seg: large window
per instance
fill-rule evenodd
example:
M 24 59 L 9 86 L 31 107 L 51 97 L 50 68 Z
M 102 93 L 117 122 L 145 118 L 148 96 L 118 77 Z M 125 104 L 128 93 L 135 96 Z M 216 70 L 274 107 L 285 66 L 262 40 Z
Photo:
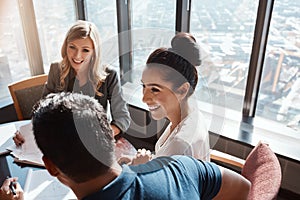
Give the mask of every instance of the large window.
M 37 24 L 38 28 L 40 43 L 42 52 L 44 68 L 47 74 L 51 63 L 61 60 L 61 47 L 63 43 L 64 38 L 70 26 L 75 22 L 76 18 L 74 5 L 75 5 L 73 0 L 64 1 L 58 0 L 49 0 L 43 1 L 37 0 L 33 0 L 36 19 Z
M 258 10 L 259 1 L 217 0 L 194 0 L 182 2 L 187 3 L 191 2 L 190 17 L 190 30 L 202 47 L 202 64 L 199 68 L 200 78 L 196 93 L 200 101 L 234 110 L 241 114 L 246 87 Z M 255 115 L 270 120 L 278 122 L 299 131 L 300 108 L 299 92 L 300 84 L 300 18 L 297 10 L 300 6 L 300 1 L 278 0 L 274 3 L 263 66 L 261 81 Z M 170 47 L 170 39 L 175 35 L 175 21 L 180 19 L 176 14 L 177 0 L 124 0 L 125 4 L 129 3 L 129 18 L 122 16 L 121 23 L 117 23 L 117 1 L 95 0 L 84 0 L 84 4 L 87 12 L 87 20 L 94 22 L 99 29 L 101 35 L 103 48 L 102 55 L 105 62 L 119 68 L 119 49 L 118 44 L 125 44 L 118 40 L 118 26 L 126 21 L 129 25 L 131 36 L 128 40 L 131 52 L 122 52 L 132 55 L 132 66 L 129 59 L 124 59 L 133 70 L 127 81 L 140 83 L 141 71 L 150 52 L 159 47 Z M 26 47 L 25 42 L 35 40 L 35 36 L 27 40 L 31 33 L 26 24 L 35 24 L 28 20 L 24 20 L 28 13 L 19 12 L 20 4 L 32 1 L 18 0 L 0 0 L 0 11 L 0 104 L 4 106 L 4 101 L 9 102 L 9 94 L 7 86 L 11 82 L 30 76 L 30 69 L 33 56 L 32 49 Z M 75 0 L 66 1 L 52 0 L 48 2 L 37 0 L 32 0 L 33 4 L 45 74 L 48 73 L 50 63 L 61 60 L 60 50 L 63 40 L 68 29 L 76 19 Z M 188 23 L 187 15 L 181 19 Z M 24 27 L 25 35 L 22 28 Z
M 232 109 L 241 113 L 242 108 L 249 64 L 254 32 L 256 17 L 258 6 L 258 1 L 247 1 L 229 0 L 225 1 L 213 0 L 202 0 L 200 1 L 192 1 L 191 9 L 190 30 L 202 47 L 202 64 L 199 69 L 200 73 L 200 82 L 198 85 L 197 97 L 202 101 Z
M 256 111 L 256 115 L 275 121 L 280 122 L 287 126 L 296 130 L 300 130 L 300 61 L 300 18 L 299 13 L 300 1 L 276 0 L 274 5 L 268 40 L 262 77 L 258 102 Z
M 30 72 L 26 54 L 26 49 L 24 41 L 23 32 L 19 14 L 18 5 L 16 0 L 1 0 L 0 3 L 0 66 L 0 104 L 2 105 L 6 104 L 9 100 L 10 95 L 7 87 L 11 82 L 23 79 L 24 78 L 30 76 Z

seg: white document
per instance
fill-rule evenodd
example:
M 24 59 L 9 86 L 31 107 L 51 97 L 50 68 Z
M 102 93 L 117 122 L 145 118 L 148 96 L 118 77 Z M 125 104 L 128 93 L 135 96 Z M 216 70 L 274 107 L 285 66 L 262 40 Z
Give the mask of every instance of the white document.
M 75 195 L 72 190 L 60 182 L 55 177 L 51 176 L 47 170 L 35 170 L 29 169 L 24 188 L 24 199 L 29 200 L 68 200 L 73 199 L 71 200 L 77 199 Z
M 11 123 L 6 125 L 0 126 L 0 155 L 4 154 L 9 152 L 9 150 L 7 150 L 8 147 L 13 145 L 14 144 L 13 139 L 12 139 L 17 129 L 13 123 Z
M 36 165 L 43 166 L 44 166 L 44 164 L 42 160 L 42 154 L 40 150 L 37 146 L 34 137 L 32 129 L 32 125 L 31 121 L 26 124 L 22 125 L 18 128 L 17 126 L 17 128 L 24 138 L 25 142 L 19 147 L 18 147 L 14 144 L 8 148 L 11 152 L 12 155 L 17 158 L 15 161 L 18 162 Z

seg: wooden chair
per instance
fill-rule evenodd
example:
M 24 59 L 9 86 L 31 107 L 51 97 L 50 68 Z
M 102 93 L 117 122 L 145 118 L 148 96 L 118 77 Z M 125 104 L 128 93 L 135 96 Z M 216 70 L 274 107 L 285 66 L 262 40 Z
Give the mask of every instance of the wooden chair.
M 211 153 L 211 160 L 216 162 L 225 164 L 240 168 L 241 170 L 241 174 L 251 182 L 251 187 L 250 192 L 248 198 L 250 200 L 271 200 L 276 199 L 281 184 L 282 176 L 281 167 L 278 159 L 275 154 L 266 143 L 259 142 L 252 150 L 249 154 L 245 160 L 230 155 L 225 153 L 214 150 Z
M 21 120 L 30 119 L 31 117 L 31 113 L 33 105 L 42 97 L 42 93 L 45 82 L 46 83 L 48 75 L 46 74 L 41 74 L 43 75 L 39 75 L 33 76 L 23 80 L 15 82 L 9 85 L 8 86 L 14 105 L 17 115 L 18 119 Z

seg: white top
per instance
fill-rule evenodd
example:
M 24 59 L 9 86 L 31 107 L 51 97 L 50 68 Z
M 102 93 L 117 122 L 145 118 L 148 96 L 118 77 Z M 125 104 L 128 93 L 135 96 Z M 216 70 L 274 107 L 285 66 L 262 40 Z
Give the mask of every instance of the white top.
M 206 161 L 210 161 L 210 156 L 209 152 L 210 148 L 209 141 L 209 136 L 205 121 L 203 116 L 200 110 L 196 109 L 191 113 L 184 119 L 180 122 L 171 134 L 170 133 L 171 122 L 168 126 L 164 132 L 160 137 L 157 142 L 155 146 L 155 157 L 163 156 L 180 155 L 187 155 L 192 156 L 197 159 L 205 160 Z

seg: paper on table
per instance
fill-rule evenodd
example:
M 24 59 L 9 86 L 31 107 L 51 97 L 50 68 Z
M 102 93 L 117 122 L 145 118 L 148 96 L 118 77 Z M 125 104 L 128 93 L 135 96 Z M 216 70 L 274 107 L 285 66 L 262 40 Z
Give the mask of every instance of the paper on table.
M 29 169 L 24 188 L 24 199 L 33 200 L 41 200 L 39 199 L 46 200 L 64 200 L 77 199 L 75 195 L 71 189 L 64 185 L 55 178 L 56 177 L 51 176 L 47 170 L 35 170 Z
M 18 158 L 14 161 L 18 162 L 36 165 L 43 166 L 44 166 L 44 164 L 42 160 L 42 154 L 35 142 L 35 141 L 32 129 L 32 125 L 31 120 L 30 122 L 17 128 L 24 138 L 25 142 L 21 145 L 23 146 L 18 147 L 14 144 L 7 149 L 12 150 L 11 154 Z
M 10 124 L 6 125 L 0 126 L 0 155 L 5 154 L 9 152 L 9 150 L 7 150 L 8 147 L 14 144 L 12 138 L 14 135 L 16 131 L 16 128 L 14 124 Z

